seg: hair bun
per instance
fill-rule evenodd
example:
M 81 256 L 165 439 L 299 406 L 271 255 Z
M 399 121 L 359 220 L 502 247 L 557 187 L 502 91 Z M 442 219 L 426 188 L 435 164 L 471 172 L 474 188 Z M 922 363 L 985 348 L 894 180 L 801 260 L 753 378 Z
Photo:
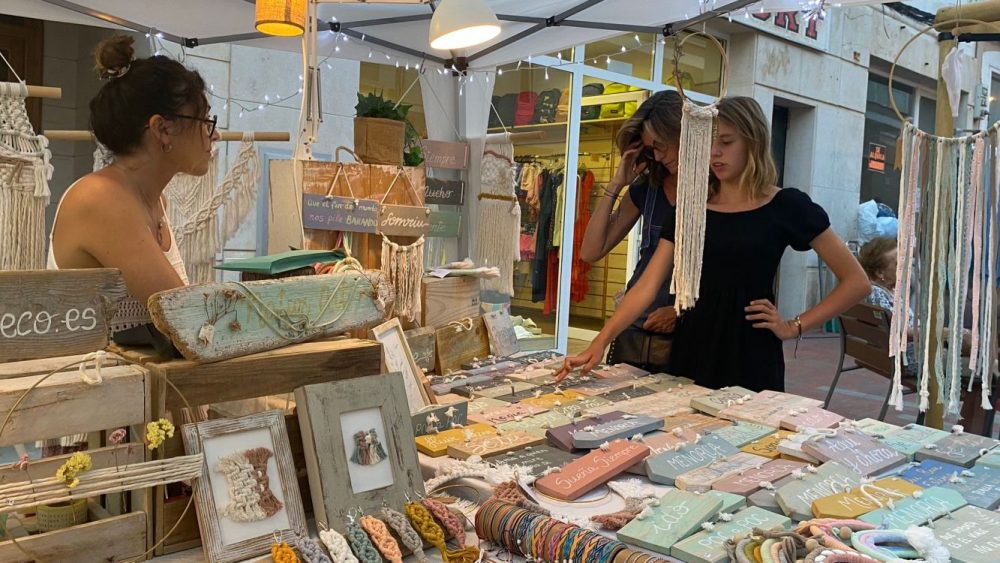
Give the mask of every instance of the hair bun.
M 123 75 L 133 60 L 135 51 L 133 47 L 135 40 L 132 36 L 121 34 L 103 39 L 97 46 L 95 51 L 96 67 L 102 78 L 109 78 Z

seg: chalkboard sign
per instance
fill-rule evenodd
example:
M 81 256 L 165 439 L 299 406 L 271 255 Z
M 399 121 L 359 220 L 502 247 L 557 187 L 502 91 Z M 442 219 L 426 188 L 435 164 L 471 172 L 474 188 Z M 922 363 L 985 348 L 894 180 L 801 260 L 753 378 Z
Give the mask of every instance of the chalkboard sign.
M 310 194 L 303 194 L 303 204 L 302 215 L 304 228 L 311 229 L 366 233 L 376 233 L 378 225 L 379 204 L 375 201 L 364 199 L 354 199 L 345 197 Z
M 459 206 L 464 203 L 465 182 L 457 180 L 442 180 L 431 178 L 426 179 L 425 204 L 452 205 Z
M 435 211 L 431 210 L 429 214 L 429 224 L 427 236 L 433 238 L 451 238 L 458 237 L 461 231 L 461 214 L 456 212 L 440 211 Z

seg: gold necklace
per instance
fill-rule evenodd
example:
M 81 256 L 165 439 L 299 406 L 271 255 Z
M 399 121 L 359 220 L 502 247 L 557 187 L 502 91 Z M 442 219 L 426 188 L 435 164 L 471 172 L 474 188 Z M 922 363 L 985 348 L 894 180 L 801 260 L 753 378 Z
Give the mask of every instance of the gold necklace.
M 153 233 L 157 241 L 158 245 L 162 248 L 163 240 L 164 217 L 162 214 L 163 210 L 160 204 L 161 215 L 159 219 L 156 219 L 149 203 L 145 196 L 144 192 L 140 189 L 140 197 L 146 208 L 148 216 L 155 226 Z

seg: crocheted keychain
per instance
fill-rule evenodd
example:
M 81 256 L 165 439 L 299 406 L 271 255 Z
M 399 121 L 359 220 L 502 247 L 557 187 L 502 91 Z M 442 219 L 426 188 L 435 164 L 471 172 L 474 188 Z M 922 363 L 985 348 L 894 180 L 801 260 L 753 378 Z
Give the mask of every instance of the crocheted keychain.
M 371 516 L 362 516 L 359 521 L 360 525 L 369 536 L 372 542 L 382 555 L 387 560 L 391 563 L 402 563 L 402 554 L 398 544 L 392 536 L 385 523 Z
M 427 563 L 428 560 L 423 550 L 423 543 L 420 536 L 412 526 L 404 515 L 383 505 L 381 509 L 381 513 L 386 523 L 396 531 L 404 545 L 413 553 L 417 560 L 417 563 Z
M 348 524 L 345 529 L 346 533 L 345 535 L 354 553 L 361 563 L 383 563 L 383 559 L 361 526 L 356 522 L 354 517 L 349 512 L 347 516 Z
M 480 559 L 480 551 L 477 547 L 472 546 L 452 551 L 447 548 L 444 532 L 440 526 L 435 522 L 432 514 L 423 504 L 416 502 L 410 502 L 405 504 L 404 510 L 413 527 L 424 540 L 432 544 L 441 554 L 444 563 L 474 563 Z
M 307 536 L 300 535 L 296 535 L 292 540 L 291 544 L 302 556 L 303 563 L 333 563 L 323 550 L 320 542 Z
M 320 529 L 319 533 L 321 541 L 325 545 L 331 556 L 333 563 L 359 563 L 358 559 L 353 554 L 346 538 L 338 532 L 332 529 L 328 529 L 324 523 L 318 522 L 317 524 Z
M 366 466 L 375 465 L 387 458 L 387 454 L 380 441 L 376 430 L 373 428 L 367 431 L 359 431 L 354 434 L 355 450 L 351 457 L 351 461 L 357 464 Z
M 271 552 L 272 560 L 276 563 L 301 563 L 295 552 L 286 542 L 282 541 L 282 532 L 278 531 L 272 532 L 273 542 Z

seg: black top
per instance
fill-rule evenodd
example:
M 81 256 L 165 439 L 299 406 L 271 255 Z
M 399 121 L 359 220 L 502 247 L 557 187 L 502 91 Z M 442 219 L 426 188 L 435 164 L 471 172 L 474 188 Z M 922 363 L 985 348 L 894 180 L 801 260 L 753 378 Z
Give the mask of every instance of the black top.
M 641 213 L 641 233 L 639 258 L 632 276 L 626 286 L 628 290 L 637 283 L 655 251 L 661 237 L 661 230 L 668 222 L 673 225 L 672 215 L 675 207 L 670 204 L 662 188 L 658 189 L 650 189 L 648 175 L 642 181 L 631 184 L 628 191 L 628 195 L 635 206 Z M 671 278 L 668 276 L 665 284 L 658 293 L 655 300 L 645 312 L 631 325 L 641 329 L 651 311 L 673 304 L 675 299 L 669 292 Z
M 770 202 L 754 210 L 733 213 L 707 211 L 705 241 L 699 299 L 695 307 L 685 312 L 679 317 L 669 364 L 669 373 L 694 379 L 697 384 L 715 389 L 727 386 L 738 385 L 753 390 L 784 390 L 784 365 L 781 341 L 770 330 L 753 328 L 743 309 L 753 300 L 768 299 L 774 302 L 774 281 L 784 249 L 789 246 L 798 251 L 810 250 L 810 242 L 831 225 L 826 212 L 803 192 L 790 188 L 779 190 Z M 673 218 L 662 231 L 662 238 L 674 241 Z

